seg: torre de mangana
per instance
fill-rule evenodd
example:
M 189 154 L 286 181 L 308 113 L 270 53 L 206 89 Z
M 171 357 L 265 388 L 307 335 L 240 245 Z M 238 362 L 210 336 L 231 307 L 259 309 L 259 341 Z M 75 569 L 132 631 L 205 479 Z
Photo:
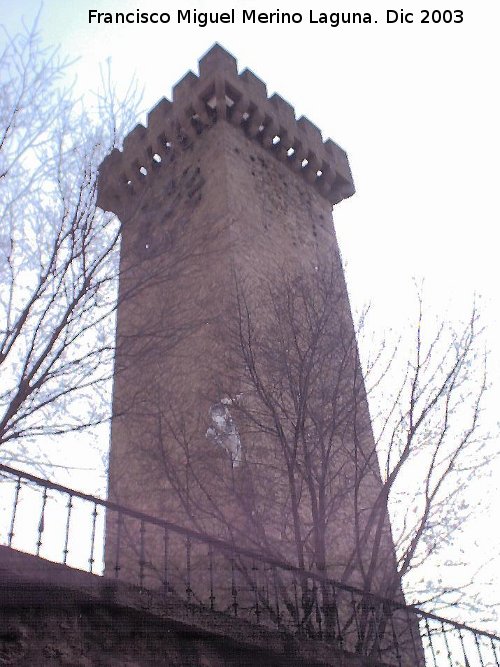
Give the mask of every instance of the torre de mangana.
M 346 153 L 305 117 L 296 119 L 293 107 L 276 94 L 268 98 L 265 84 L 247 68 L 239 74 L 234 57 L 216 44 L 199 62 L 199 75 L 188 72 L 173 89 L 173 100 L 162 99 L 148 114 L 146 128 L 139 124 L 125 139 L 122 151 L 114 149 L 100 167 L 98 206 L 119 216 L 122 232 L 109 482 L 110 500 L 281 561 L 394 599 L 402 596 L 348 297 L 332 217 L 332 206 L 353 195 L 354 188 Z M 175 577 L 176 558 L 181 559 L 181 545 L 167 545 L 160 533 L 146 536 L 131 522 L 122 521 L 110 516 L 106 529 L 106 560 L 108 572 L 120 561 L 121 574 L 127 577 L 127 562 L 140 560 L 148 586 L 161 585 L 163 556 L 169 548 L 169 577 Z M 188 551 L 190 568 L 197 568 L 197 553 Z

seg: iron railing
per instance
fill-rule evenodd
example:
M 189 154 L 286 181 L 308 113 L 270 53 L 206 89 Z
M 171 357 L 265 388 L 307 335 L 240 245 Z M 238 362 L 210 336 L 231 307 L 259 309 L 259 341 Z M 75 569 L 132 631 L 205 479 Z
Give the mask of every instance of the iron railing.
M 301 637 L 313 638 L 328 642 L 343 650 L 371 657 L 384 663 L 401 667 L 427 665 L 434 667 L 500 667 L 500 637 L 410 606 L 395 602 L 287 564 L 156 517 L 66 487 L 0 464 L 1 541 L 8 546 L 91 572 L 123 580 L 141 587 L 163 591 L 167 597 L 183 600 L 193 612 L 201 608 L 224 613 Z M 105 524 L 107 535 L 106 556 L 102 548 Z

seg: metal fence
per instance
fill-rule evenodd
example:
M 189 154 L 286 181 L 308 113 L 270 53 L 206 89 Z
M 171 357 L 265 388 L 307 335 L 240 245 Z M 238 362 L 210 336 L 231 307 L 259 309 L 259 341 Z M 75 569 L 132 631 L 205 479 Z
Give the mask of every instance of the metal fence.
M 500 667 L 500 637 L 378 596 L 266 557 L 257 553 L 99 498 L 76 491 L 0 464 L 1 541 L 7 546 L 74 567 L 163 592 L 168 597 L 181 600 L 194 611 L 201 608 L 219 612 L 305 638 L 322 640 L 348 652 L 371 657 L 389 665 L 445 667 Z M 105 524 L 107 528 L 106 555 L 103 548 Z

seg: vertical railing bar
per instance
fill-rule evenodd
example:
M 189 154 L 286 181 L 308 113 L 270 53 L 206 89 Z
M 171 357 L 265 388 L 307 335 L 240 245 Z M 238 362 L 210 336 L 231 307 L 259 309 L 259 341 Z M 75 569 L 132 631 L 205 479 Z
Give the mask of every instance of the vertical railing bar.
M 319 587 L 315 586 L 314 588 L 316 592 L 315 598 L 316 612 L 316 618 L 318 629 L 318 635 L 319 639 L 323 639 L 323 625 L 322 608 L 320 604 L 319 595 Z
M 169 539 L 169 531 L 165 526 L 164 531 L 164 563 L 163 580 L 163 584 L 164 592 L 167 593 L 169 592 L 169 565 L 168 561 Z
M 232 605 L 234 617 L 238 617 L 238 608 L 237 593 L 235 573 L 235 563 L 234 548 L 231 553 L 231 593 L 233 600 Z
M 475 632 L 473 632 L 474 639 L 480 660 L 481 667 L 485 667 L 483 657 L 480 648 L 480 646 L 478 638 L 478 634 Z
M 353 610 L 357 639 L 357 645 L 362 646 L 363 642 L 363 638 L 361 636 L 361 632 L 358 618 L 356 600 L 355 600 L 353 591 L 350 591 L 351 602 Z
M 91 545 L 89 561 L 89 572 L 93 574 L 93 568 L 95 560 L 94 557 L 95 542 L 96 528 L 96 524 L 98 513 L 98 509 L 97 502 L 94 502 L 94 508 L 92 514 L 92 522 L 91 541 Z
M 373 625 L 373 646 L 376 650 L 377 654 L 380 659 L 382 658 L 382 653 L 381 640 L 384 638 L 380 636 L 380 627 L 386 613 L 385 610 L 385 604 L 381 602 L 377 602 L 370 596 L 370 609 L 372 613 Z
M 431 650 L 432 655 L 434 664 L 434 667 L 438 667 L 435 651 L 434 646 L 432 642 L 431 631 L 428 621 L 427 616 L 425 619 L 425 623 L 428 637 L 429 641 L 429 645 Z
M 265 582 L 265 586 L 264 590 L 266 598 L 267 607 L 270 613 L 272 611 L 270 598 L 269 583 L 269 575 L 268 577 L 269 568 L 266 568 L 266 564 L 264 564 Z
M 300 629 L 300 610 L 299 605 L 297 585 L 297 581 L 295 573 L 294 573 L 293 577 L 294 597 L 295 608 L 296 620 L 296 628 L 298 632 Z
M 42 499 L 42 507 L 41 511 L 39 524 L 38 529 L 38 537 L 36 555 L 39 556 L 42 544 L 42 534 L 45 528 L 45 510 L 47 499 L 47 487 L 44 488 Z
M 118 514 L 117 537 L 116 544 L 116 554 L 114 570 L 115 570 L 115 578 L 118 579 L 119 577 L 119 572 L 121 568 L 120 563 L 121 534 L 122 530 L 123 518 L 122 512 L 119 511 Z
M 402 667 L 402 657 L 400 651 L 399 642 L 396 630 L 394 623 L 394 617 L 393 610 L 389 610 L 389 614 L 390 622 L 395 650 L 398 667 Z
M 444 639 L 445 645 L 447 651 L 448 659 L 450 667 L 453 667 L 453 663 L 452 658 L 450 647 L 448 641 L 446 628 L 445 627 L 443 621 L 441 621 L 441 628 Z
M 495 643 L 493 639 L 491 637 L 490 640 L 492 649 L 496 664 L 496 667 L 500 667 L 499 659 L 497 653 Z
M 11 521 L 10 530 L 8 536 L 8 546 L 11 548 L 14 534 L 14 527 L 17 510 L 19 497 L 21 486 L 21 478 L 19 475 L 17 479 L 16 489 L 15 493 L 14 500 L 13 512 Z
M 421 657 L 418 653 L 415 638 L 413 631 L 413 623 L 416 622 L 418 627 L 419 620 L 417 616 L 411 616 L 408 608 L 406 606 L 406 614 L 409 631 L 413 649 L 413 653 L 415 658 L 418 664 Z
M 209 579 L 210 593 L 209 598 L 210 608 L 213 612 L 215 608 L 214 583 L 213 560 L 213 546 L 211 542 L 209 542 Z
M 272 568 L 273 572 L 273 585 L 275 593 L 276 615 L 278 629 L 281 627 L 281 620 L 279 600 L 279 594 L 277 578 L 277 568 L 273 564 Z
M 325 640 L 334 640 L 336 636 L 335 620 L 337 615 L 337 609 L 333 599 L 332 587 L 331 582 L 326 581 L 322 583 L 323 599 L 323 610 L 325 629 Z
M 333 603 L 336 610 L 336 614 L 337 636 L 337 641 L 341 644 L 344 640 L 342 634 L 340 622 L 340 610 L 337 597 L 337 593 L 335 584 L 332 584 Z
M 466 667 L 470 667 L 470 664 L 466 653 L 462 632 L 460 627 L 459 629 L 459 635 L 463 654 L 465 662 Z
M 186 595 L 188 604 L 190 604 L 192 599 L 191 576 L 191 538 L 187 536 L 186 541 Z
M 367 593 L 363 591 L 360 605 L 361 613 L 361 620 L 359 623 L 359 645 L 358 652 L 368 656 L 372 656 L 376 650 L 380 658 L 380 647 L 376 637 L 376 611 L 371 602 Z
M 258 568 L 254 559 L 252 567 L 254 574 L 253 579 L 255 602 L 255 612 L 257 624 L 261 623 L 260 622 L 260 618 L 261 610 L 260 612 L 259 593 L 259 585 Z
M 68 508 L 66 524 L 65 533 L 65 542 L 63 552 L 64 556 L 63 557 L 63 564 L 67 563 L 68 548 L 71 513 L 73 505 L 72 504 L 73 495 L 68 493 L 68 501 L 67 508 Z
M 145 525 L 145 521 L 141 519 L 140 524 L 140 549 L 139 572 L 139 583 L 141 588 L 143 588 L 144 582 L 145 555 L 145 533 L 146 529 Z

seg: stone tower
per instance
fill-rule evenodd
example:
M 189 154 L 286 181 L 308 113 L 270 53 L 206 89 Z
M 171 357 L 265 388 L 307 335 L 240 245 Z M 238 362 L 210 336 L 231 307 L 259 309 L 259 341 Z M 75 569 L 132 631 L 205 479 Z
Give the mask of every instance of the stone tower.
M 200 60 L 198 77 L 190 71 L 173 89 L 173 100 L 162 99 L 148 115 L 147 127 L 139 125 L 125 138 L 123 151 L 113 150 L 100 167 L 98 205 L 117 214 L 122 224 L 122 236 L 109 486 L 110 500 L 269 554 L 302 567 L 327 571 L 330 576 L 384 593 L 399 594 L 394 552 L 386 511 L 374 511 L 381 486 L 347 293 L 331 215 L 332 206 L 355 193 L 346 153 L 331 140 L 323 141 L 319 130 L 305 117 L 296 120 L 293 107 L 276 94 L 268 98 L 265 84 L 247 69 L 238 75 L 236 60 L 217 44 Z M 324 341 L 308 372 L 315 384 L 306 403 L 292 380 L 303 381 L 305 352 L 318 331 Z M 108 564 L 112 562 L 116 525 L 108 519 L 106 549 Z M 147 557 L 153 571 L 156 556 L 153 544 Z M 324 327 L 318 313 L 327 312 Z M 299 345 L 294 357 L 290 345 Z M 367 553 L 359 554 L 360 541 Z

